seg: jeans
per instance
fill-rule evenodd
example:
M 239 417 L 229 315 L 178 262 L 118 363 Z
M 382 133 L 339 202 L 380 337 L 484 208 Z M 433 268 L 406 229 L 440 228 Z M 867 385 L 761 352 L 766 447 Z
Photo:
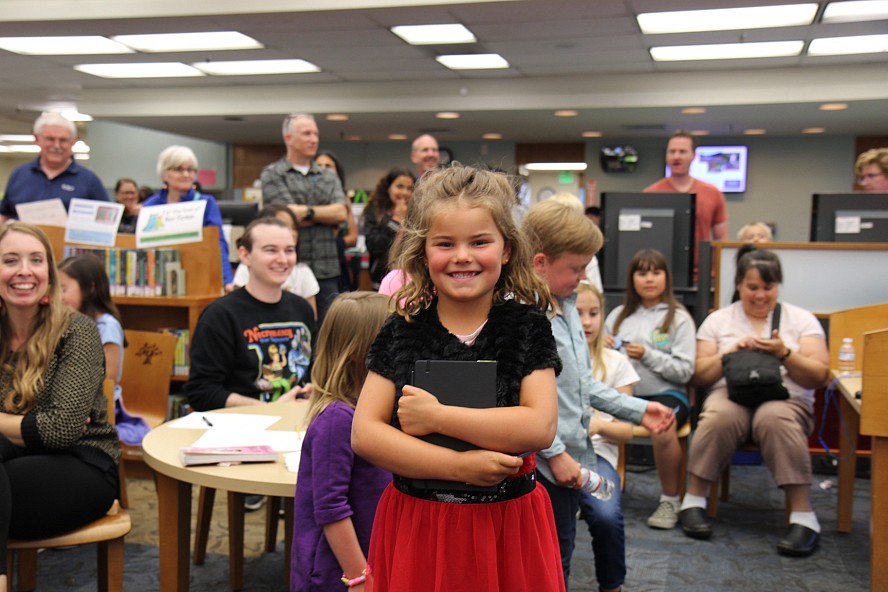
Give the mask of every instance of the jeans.
M 596 578 L 600 587 L 604 589 L 611 589 L 621 587 L 626 576 L 624 519 L 621 503 L 621 494 L 620 479 L 616 470 L 603 457 L 597 456 L 598 472 L 601 476 L 611 480 L 615 486 L 612 498 L 606 501 L 595 498 L 584 491 L 580 491 L 579 504 L 590 532 L 595 563 Z
M 565 591 L 569 589 L 570 564 L 575 545 L 576 527 L 576 515 L 579 505 L 579 490 L 561 486 L 551 482 L 538 471 L 537 475 L 539 483 L 545 487 L 550 496 L 561 556 L 565 585 Z

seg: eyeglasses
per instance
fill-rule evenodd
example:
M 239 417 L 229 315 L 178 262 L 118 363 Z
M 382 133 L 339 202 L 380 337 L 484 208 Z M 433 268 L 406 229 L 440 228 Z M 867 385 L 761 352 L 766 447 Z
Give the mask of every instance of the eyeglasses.
M 181 174 L 190 174 L 192 175 L 197 173 L 198 169 L 190 167 L 184 167 L 181 166 L 177 167 L 172 167 L 167 170 Z
M 856 179 L 857 183 L 859 184 L 865 181 L 872 181 L 880 177 L 884 177 L 886 173 L 868 173 L 858 176 Z

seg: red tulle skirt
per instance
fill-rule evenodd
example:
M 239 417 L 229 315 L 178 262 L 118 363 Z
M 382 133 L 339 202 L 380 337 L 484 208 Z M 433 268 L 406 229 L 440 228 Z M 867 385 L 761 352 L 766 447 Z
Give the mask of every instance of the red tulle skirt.
M 544 488 L 539 485 L 530 493 L 508 501 L 484 504 L 455 504 L 419 499 L 400 492 L 391 483 L 384 492 L 378 506 L 374 522 L 368 559 L 369 573 L 366 589 L 370 592 L 561 592 L 565 590 L 558 542 L 550 500 Z

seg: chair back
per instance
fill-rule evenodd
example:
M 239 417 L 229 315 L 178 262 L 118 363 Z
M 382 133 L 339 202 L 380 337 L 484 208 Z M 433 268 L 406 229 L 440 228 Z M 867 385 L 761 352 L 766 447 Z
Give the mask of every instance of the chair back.
M 153 428 L 164 422 L 166 418 L 169 402 L 170 384 L 177 338 L 171 334 L 130 330 L 125 330 L 126 346 L 124 350 L 124 361 L 121 382 L 121 397 L 128 412 L 142 417 Z

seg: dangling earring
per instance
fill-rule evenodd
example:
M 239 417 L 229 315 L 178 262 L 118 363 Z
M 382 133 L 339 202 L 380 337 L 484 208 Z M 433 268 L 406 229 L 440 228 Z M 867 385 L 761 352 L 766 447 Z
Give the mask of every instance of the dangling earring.
M 44 306 L 49 304 L 49 296 L 47 295 L 45 295 L 39 300 L 39 304 Z

